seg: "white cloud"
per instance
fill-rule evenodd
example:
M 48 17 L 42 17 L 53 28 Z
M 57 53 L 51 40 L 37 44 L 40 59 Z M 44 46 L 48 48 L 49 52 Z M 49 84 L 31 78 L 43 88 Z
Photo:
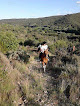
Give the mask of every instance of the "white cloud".
M 78 4 L 80 4 L 80 1 L 75 2 Z

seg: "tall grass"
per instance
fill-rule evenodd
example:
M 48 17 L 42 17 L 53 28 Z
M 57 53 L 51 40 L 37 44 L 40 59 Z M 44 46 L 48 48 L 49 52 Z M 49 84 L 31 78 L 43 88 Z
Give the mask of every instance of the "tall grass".
M 2 70 L 0 70 L 0 106 L 13 106 L 12 103 L 13 99 L 12 101 L 12 97 L 10 97 L 10 95 L 12 91 L 15 87 L 12 82 L 9 78 L 7 74 L 7 72 L 5 72 Z

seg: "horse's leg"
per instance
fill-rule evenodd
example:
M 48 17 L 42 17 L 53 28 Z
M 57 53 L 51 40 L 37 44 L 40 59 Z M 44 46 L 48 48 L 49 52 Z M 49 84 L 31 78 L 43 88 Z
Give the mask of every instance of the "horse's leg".
M 45 73 L 46 65 L 43 61 L 42 63 L 44 71 Z
M 44 66 L 44 73 L 46 68 L 46 63 Z

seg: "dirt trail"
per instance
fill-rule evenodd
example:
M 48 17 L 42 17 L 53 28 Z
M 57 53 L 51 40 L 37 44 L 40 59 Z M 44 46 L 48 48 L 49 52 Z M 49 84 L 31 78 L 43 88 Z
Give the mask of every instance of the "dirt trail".
M 44 74 L 42 66 L 40 62 L 36 60 L 32 61 L 31 62 L 31 66 L 30 64 L 29 69 L 32 71 L 36 71 L 41 74 L 41 77 L 45 79 L 45 81 L 43 85 L 43 94 L 40 94 L 40 92 L 37 96 L 37 100 L 40 105 L 41 106 L 58 106 L 58 101 L 57 97 L 58 95 L 56 90 L 57 86 L 57 84 L 59 80 L 55 79 L 54 77 L 50 75 L 48 67 L 49 67 L 50 63 L 50 61 L 48 64 L 46 70 L 46 71 Z

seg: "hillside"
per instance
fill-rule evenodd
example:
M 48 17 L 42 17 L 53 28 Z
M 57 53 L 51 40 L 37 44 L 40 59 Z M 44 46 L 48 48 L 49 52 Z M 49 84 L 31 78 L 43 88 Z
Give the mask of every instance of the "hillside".
M 80 13 L 76 13 L 78 14 L 69 14 L 62 17 L 58 20 L 55 21 L 55 24 L 60 25 L 72 25 L 76 26 L 74 25 L 80 26 Z
M 0 99 L 0 105 L 2 106 L 6 105 L 5 106 L 27 106 L 69 106 L 67 105 L 73 106 L 77 105 L 78 106 L 80 101 L 79 98 L 79 97 L 80 77 L 80 70 L 78 64 L 80 64 L 79 58 L 80 58 L 75 55 L 71 57 L 69 54 L 57 52 L 58 54 L 55 56 L 51 55 L 50 57 L 50 61 L 47 66 L 46 72 L 44 73 L 40 63 L 37 60 L 37 54 L 34 50 L 34 52 L 30 54 L 30 56 L 29 63 L 25 64 L 19 60 L 8 58 L 0 52 L 0 65 L 4 67 L 4 71 L 0 66 L 0 94 L 1 92 Z M 16 52 L 15 54 L 17 55 Z M 5 86 L 2 86 L 3 85 Z
M 80 104 L 80 13 L 76 13 L 78 14 L 73 14 L 62 16 L 54 16 L 41 18 L 33 19 L 18 19 L 0 20 L 0 106 L 79 106 Z M 47 65 L 46 72 L 43 71 L 42 63 L 39 60 L 39 54 L 37 50 L 38 45 L 42 43 L 44 41 L 46 41 L 49 48 L 49 60 Z M 75 48 L 74 52 L 72 51 L 73 46 L 75 46 Z
M 49 17 L 39 18 L 25 19 L 8 19 L 0 20 L 0 23 L 4 23 L 9 24 L 18 25 L 29 26 L 33 26 L 31 25 L 36 26 L 34 25 L 41 26 L 49 26 L 47 25 L 53 26 L 54 24 L 57 25 L 62 25 L 60 26 L 65 25 L 71 25 L 72 24 L 74 26 L 80 26 L 80 13 L 76 13 L 76 14 L 65 15 L 61 16 L 53 16 Z
M 47 25 L 51 23 L 52 23 L 56 22 L 54 21 L 60 18 L 61 17 L 63 16 L 58 16 L 60 17 L 56 16 L 52 16 L 50 17 L 38 18 L 24 19 L 8 19 L 0 20 L 1 25 L 3 23 L 9 24 L 18 25 L 28 26 L 35 25 L 35 24 L 39 26 L 42 26 Z

